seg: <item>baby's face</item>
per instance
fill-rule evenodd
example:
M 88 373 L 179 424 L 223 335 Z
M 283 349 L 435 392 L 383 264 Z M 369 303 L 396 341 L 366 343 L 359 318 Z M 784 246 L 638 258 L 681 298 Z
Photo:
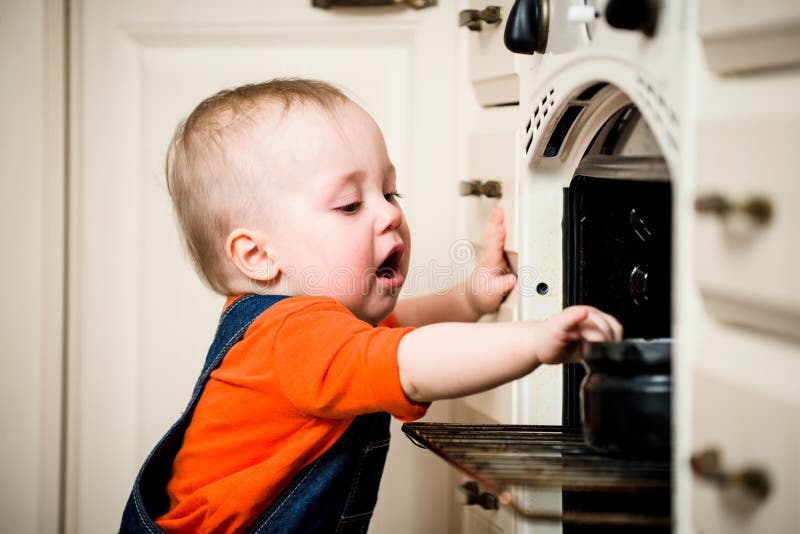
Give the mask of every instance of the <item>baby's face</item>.
M 410 233 L 402 211 L 396 199 L 396 175 L 379 128 L 369 115 L 355 104 L 349 102 L 329 112 L 312 105 L 294 107 L 286 115 L 278 128 L 262 139 L 263 167 L 279 182 L 269 194 L 275 210 L 268 234 L 273 257 L 280 271 L 281 288 L 291 295 L 311 295 L 332 297 L 350 309 L 360 319 L 374 324 L 386 317 L 393 309 L 408 270 L 410 251 Z

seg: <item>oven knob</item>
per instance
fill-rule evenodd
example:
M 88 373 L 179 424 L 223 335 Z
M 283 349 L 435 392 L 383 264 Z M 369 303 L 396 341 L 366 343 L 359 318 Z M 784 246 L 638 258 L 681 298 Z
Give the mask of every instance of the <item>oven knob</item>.
M 609 0 L 605 12 L 605 17 L 609 25 L 615 28 L 629 30 L 636 30 L 640 31 L 650 38 L 654 35 L 657 22 L 660 4 L 660 0 Z
M 549 21 L 549 0 L 516 0 L 508 15 L 504 35 L 504 44 L 511 52 L 530 55 L 535 52 L 544 53 L 547 45 Z
M 630 273 L 630 295 L 636 305 L 641 306 L 645 304 L 649 300 L 648 291 L 648 282 L 649 274 L 646 266 L 636 265 Z

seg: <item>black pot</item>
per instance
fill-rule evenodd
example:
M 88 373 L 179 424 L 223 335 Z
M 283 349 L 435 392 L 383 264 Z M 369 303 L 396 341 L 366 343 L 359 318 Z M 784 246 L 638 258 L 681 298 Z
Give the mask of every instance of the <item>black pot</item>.
M 581 415 L 585 441 L 592 449 L 606 454 L 641 457 L 661 457 L 670 455 L 671 445 L 671 339 L 631 339 L 620 342 L 590 343 L 589 352 L 583 359 L 588 374 L 583 380 L 580 391 L 581 403 Z

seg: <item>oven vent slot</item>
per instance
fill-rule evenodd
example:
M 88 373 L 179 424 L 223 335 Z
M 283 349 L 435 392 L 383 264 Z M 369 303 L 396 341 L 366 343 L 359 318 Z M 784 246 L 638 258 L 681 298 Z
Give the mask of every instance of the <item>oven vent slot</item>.
M 544 94 L 533 111 L 525 127 L 525 143 L 524 154 L 527 155 L 535 137 L 540 129 L 543 121 L 553 107 L 555 102 L 554 97 L 554 89 L 552 88 Z
M 602 89 L 609 84 L 605 82 L 601 82 L 592 85 L 587 88 L 575 98 L 575 100 L 584 101 L 590 100 Z
M 676 140 L 674 134 L 679 128 L 677 114 L 667 104 L 663 96 L 654 85 L 641 77 L 637 77 L 637 92 L 644 106 L 648 108 L 652 111 L 653 120 L 656 124 L 658 128 L 666 133 L 668 142 L 675 151 L 679 148 Z
M 568 107 L 561 117 L 549 139 L 543 155 L 548 158 L 555 157 L 559 154 L 564 141 L 572 126 L 583 110 L 583 106 L 572 105 Z

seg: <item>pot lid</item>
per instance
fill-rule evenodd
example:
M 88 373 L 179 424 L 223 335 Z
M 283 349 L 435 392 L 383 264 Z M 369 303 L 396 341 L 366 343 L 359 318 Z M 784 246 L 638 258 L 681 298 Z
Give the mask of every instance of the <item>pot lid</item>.
M 671 360 L 671 352 L 672 338 L 656 338 L 652 339 L 632 338 L 617 342 L 588 342 L 589 349 L 584 359 L 588 362 L 599 361 L 607 361 L 630 364 L 637 363 L 651 365 L 669 364 Z

